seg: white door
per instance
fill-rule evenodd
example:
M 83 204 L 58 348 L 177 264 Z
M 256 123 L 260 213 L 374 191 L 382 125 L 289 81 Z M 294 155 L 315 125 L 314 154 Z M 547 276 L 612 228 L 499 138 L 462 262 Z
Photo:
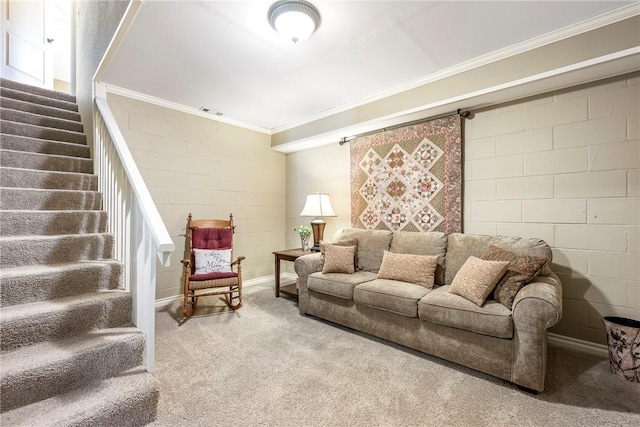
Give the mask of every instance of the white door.
M 47 33 L 50 27 L 47 17 L 48 8 L 46 0 L 1 0 L 1 22 L 2 42 L 0 48 L 2 63 L 0 67 L 0 75 L 5 78 L 33 85 L 53 89 L 53 67 L 52 46 L 53 40 Z

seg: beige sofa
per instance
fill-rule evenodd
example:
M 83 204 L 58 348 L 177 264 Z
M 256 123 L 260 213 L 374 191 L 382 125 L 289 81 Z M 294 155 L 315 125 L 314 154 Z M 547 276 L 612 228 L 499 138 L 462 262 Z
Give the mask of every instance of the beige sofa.
M 546 331 L 560 320 L 562 313 L 562 287 L 558 278 L 549 268 L 552 256 L 550 247 L 541 239 L 479 235 L 382 231 L 347 228 L 337 232 L 332 242 L 357 241 L 357 269 L 353 274 L 339 273 L 322 273 L 324 257 L 320 252 L 298 258 L 295 262 L 295 270 L 298 275 L 299 307 L 300 313 L 314 316 L 484 372 L 511 382 L 529 391 L 539 392 L 544 389 L 547 352 Z M 481 257 L 491 245 L 517 253 L 548 258 L 548 262 L 536 278 L 518 291 L 510 308 L 490 298 L 480 306 L 458 295 L 449 292 L 453 278 L 470 256 Z M 435 286 L 431 289 L 408 282 L 378 278 L 377 274 L 381 266 L 385 249 L 394 253 L 438 256 L 438 264 L 435 271 Z

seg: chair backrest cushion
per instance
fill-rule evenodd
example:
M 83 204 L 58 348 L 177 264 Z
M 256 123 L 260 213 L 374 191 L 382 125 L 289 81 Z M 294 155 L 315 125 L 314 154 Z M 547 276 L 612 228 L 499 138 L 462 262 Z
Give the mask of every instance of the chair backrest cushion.
M 230 228 L 192 228 L 192 248 L 205 249 L 230 249 L 232 246 L 232 242 L 233 230 Z

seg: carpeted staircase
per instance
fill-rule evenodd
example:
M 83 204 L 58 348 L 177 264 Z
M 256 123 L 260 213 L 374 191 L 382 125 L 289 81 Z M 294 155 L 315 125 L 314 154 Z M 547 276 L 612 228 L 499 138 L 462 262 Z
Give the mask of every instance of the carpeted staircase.
M 131 324 L 132 299 L 129 293 L 118 289 L 122 281 L 122 265 L 113 260 L 113 237 L 107 233 L 107 213 L 101 210 L 101 195 L 97 190 L 97 177 L 92 175 L 93 165 L 74 97 L 0 79 L 0 425 L 50 426 L 127 426 L 144 425 L 155 418 L 159 394 L 157 380 L 143 368 L 144 335 Z

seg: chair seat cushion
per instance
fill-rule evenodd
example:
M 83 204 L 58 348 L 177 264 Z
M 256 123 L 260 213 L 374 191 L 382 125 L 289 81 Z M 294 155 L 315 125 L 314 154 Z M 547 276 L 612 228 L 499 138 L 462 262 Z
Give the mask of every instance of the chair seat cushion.
M 358 271 L 352 274 L 338 273 L 325 273 L 317 272 L 308 276 L 308 288 L 314 291 L 342 298 L 349 300 L 353 300 L 353 289 L 359 284 L 376 279 L 376 274 L 365 271 Z
M 411 283 L 387 279 L 376 279 L 356 286 L 354 292 L 354 300 L 357 304 L 361 304 L 375 308 L 384 310 L 410 317 L 418 317 L 418 301 L 431 291 L 431 290 L 423 286 Z
M 481 307 L 462 297 L 449 292 L 449 286 L 443 286 L 426 294 L 418 303 L 418 315 L 420 319 L 441 325 L 470 331 L 500 338 L 513 338 L 513 333 L 512 311 L 497 301 L 489 300 Z
M 235 272 L 212 272 L 214 273 L 200 274 L 195 274 L 190 276 L 189 279 L 191 281 L 204 281 L 220 279 L 236 277 L 239 275 Z
M 229 276 L 227 277 L 217 277 L 212 279 L 200 280 L 190 280 L 188 284 L 190 290 L 198 290 L 216 288 L 223 288 L 227 287 L 238 286 L 239 282 L 238 277 L 236 273 L 213 273 L 216 274 Z M 197 275 L 200 276 L 205 276 L 203 275 Z

